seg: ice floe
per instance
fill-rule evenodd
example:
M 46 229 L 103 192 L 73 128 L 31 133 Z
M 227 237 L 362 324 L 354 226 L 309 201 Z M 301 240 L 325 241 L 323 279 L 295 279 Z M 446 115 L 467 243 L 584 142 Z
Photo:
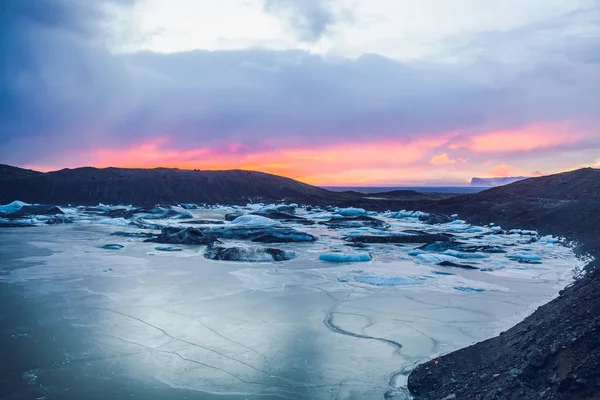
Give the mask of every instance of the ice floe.
M 372 256 L 368 253 L 344 253 L 332 252 L 330 253 L 324 253 L 319 256 L 319 260 L 323 261 L 334 262 L 364 262 L 372 260 Z
M 20 201 L 16 200 L 6 205 L 0 205 L 0 213 L 7 214 L 11 214 L 19 210 L 24 206 L 28 206 L 30 204 Z
M 364 275 L 346 275 L 337 279 L 338 281 L 343 283 L 352 282 L 356 282 L 376 286 L 410 286 L 419 285 L 423 284 L 423 278 L 415 278 L 399 276 L 386 276 Z
M 358 216 L 366 215 L 366 213 L 365 209 L 361 208 L 341 208 L 337 210 L 338 214 L 345 217 Z

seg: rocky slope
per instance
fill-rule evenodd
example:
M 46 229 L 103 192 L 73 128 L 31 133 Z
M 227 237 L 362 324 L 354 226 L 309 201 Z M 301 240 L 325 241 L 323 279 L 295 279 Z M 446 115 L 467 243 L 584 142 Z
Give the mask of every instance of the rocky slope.
M 543 306 L 523 321 L 499 336 L 446 355 L 417 367 L 409 377 L 409 389 L 419 399 L 600 399 L 600 275 L 597 270 L 598 262 L 593 261 L 586 268 L 585 275 L 563 291 L 558 298 Z M 575 242 L 580 253 L 598 257 L 600 253 L 600 170 L 583 169 L 577 171 L 526 180 L 472 195 L 462 196 L 426 205 L 430 211 L 447 212 L 458 212 L 462 217 L 479 224 L 494 222 L 506 228 L 527 228 L 568 237 Z

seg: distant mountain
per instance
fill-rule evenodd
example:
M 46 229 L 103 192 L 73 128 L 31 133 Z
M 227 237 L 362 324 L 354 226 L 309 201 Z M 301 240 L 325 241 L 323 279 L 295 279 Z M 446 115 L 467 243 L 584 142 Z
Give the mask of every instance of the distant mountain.
M 332 192 L 287 178 L 260 172 L 239 170 L 209 171 L 187 170 L 160 168 L 153 169 L 97 168 L 87 167 L 42 173 L 4 165 L 0 169 L 0 179 L 2 187 L 0 191 L 0 203 L 6 203 L 18 199 L 29 203 L 94 205 L 99 203 L 144 205 L 169 204 L 188 202 L 215 204 L 246 204 L 253 201 L 279 201 L 289 199 L 298 202 L 342 201 L 349 196 Z
M 513 183 L 522 180 L 527 179 L 527 177 L 512 177 L 490 178 L 485 178 L 473 177 L 471 181 L 471 186 L 486 187 L 493 187 L 505 185 Z

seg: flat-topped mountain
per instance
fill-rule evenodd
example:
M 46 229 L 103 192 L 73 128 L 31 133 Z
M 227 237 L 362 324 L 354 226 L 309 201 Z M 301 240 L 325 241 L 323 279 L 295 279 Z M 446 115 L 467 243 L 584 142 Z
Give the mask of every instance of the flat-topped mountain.
M 522 180 L 527 179 L 527 177 L 505 177 L 489 178 L 485 178 L 473 177 L 471 181 L 471 186 L 488 187 L 492 187 L 510 184 Z

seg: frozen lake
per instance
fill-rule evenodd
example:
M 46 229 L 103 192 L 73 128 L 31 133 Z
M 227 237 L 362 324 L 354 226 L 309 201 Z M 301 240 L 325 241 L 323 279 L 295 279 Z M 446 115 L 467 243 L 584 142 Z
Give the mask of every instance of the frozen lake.
M 169 245 L 181 251 L 158 251 L 163 244 L 143 242 L 144 238 L 112 236 L 113 231 L 160 233 L 131 226 L 131 220 L 159 225 L 209 227 L 214 225 L 190 225 L 180 218 L 109 218 L 100 210 L 64 209 L 73 224 L 45 225 L 35 218 L 36 227 L 0 229 L 0 286 L 2 290 L 2 361 L 8 398 L 121 398 L 142 397 L 146 398 L 319 399 L 382 399 L 385 393 L 403 400 L 407 373 L 420 362 L 500 333 L 558 294 L 584 262 L 554 238 L 536 236 L 535 232 L 506 232 L 497 227 L 472 227 L 458 220 L 429 226 L 410 213 L 371 215 L 385 224 L 375 227 L 367 220 L 344 225 L 324 225 L 323 221 L 344 221 L 343 211 L 297 209 L 295 215 L 309 220 L 281 222 L 284 226 L 316 236 L 316 242 L 258 243 L 237 239 L 220 239 L 227 246 L 278 248 L 295 253 L 296 257 L 284 262 L 236 262 L 205 259 L 205 245 Z M 413 235 L 447 233 L 466 247 L 455 249 L 418 248 L 427 243 L 356 244 L 350 238 L 358 236 Z M 189 210 L 195 220 L 224 221 L 226 213 L 257 211 L 257 205 L 247 209 L 218 208 Z M 371 259 L 363 262 L 331 262 L 318 259 L 324 254 L 343 252 L 348 258 Z M 108 244 L 121 244 L 120 250 L 100 247 Z

